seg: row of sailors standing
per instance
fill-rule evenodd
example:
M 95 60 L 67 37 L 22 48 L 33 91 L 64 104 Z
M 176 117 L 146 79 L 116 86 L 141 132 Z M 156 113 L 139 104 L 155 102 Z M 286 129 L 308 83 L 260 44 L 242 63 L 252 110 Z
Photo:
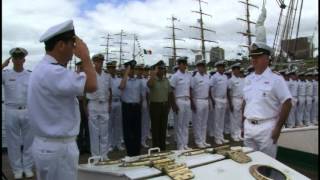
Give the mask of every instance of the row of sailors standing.
M 292 105 L 293 105 L 291 110 L 289 116 L 286 126 L 289 128 L 296 127 L 300 127 L 314 125 L 318 125 L 318 72 L 303 72 L 289 71 L 285 69 L 280 71 L 279 71 L 286 81 L 288 87 L 293 98 Z
M 206 142 L 207 129 L 210 136 L 214 136 L 216 145 L 230 142 L 224 138 L 226 108 L 230 106 L 231 117 L 230 124 L 230 129 L 232 138 L 235 142 L 241 140 L 241 113 L 243 78 L 240 77 L 240 64 L 238 63 L 233 65 L 232 68 L 233 73 L 229 81 L 224 72 L 224 61 L 218 61 L 215 65 L 217 69 L 217 72 L 209 78 L 209 76 L 206 72 L 206 65 L 204 61 L 197 62 L 197 71 L 192 75 L 186 72 L 187 64 L 187 58 L 180 58 L 177 60 L 178 66 L 178 71 L 170 78 L 170 84 L 173 89 L 174 97 L 173 105 L 172 107 L 175 114 L 176 112 L 175 123 L 175 132 L 177 144 L 177 149 L 182 150 L 186 150 L 190 149 L 188 146 L 188 123 L 192 120 L 195 143 L 200 149 L 211 145 Z M 227 103 L 229 98 L 229 104 Z

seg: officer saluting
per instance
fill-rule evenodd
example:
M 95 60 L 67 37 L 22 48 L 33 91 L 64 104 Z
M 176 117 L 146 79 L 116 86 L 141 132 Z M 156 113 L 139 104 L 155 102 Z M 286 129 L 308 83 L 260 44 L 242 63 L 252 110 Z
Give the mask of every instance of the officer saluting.
M 291 107 L 291 99 L 292 97 L 288 88 L 283 78 L 280 76 L 272 72 L 268 66 L 269 64 L 269 57 L 273 50 L 266 44 L 265 31 L 260 34 L 257 31 L 257 42 L 252 44 L 249 56 L 252 58 L 252 64 L 254 68 L 254 72 L 245 78 L 244 93 L 244 115 L 245 119 L 244 124 L 244 145 L 263 152 L 274 158 L 276 157 L 277 146 L 276 144 L 281 132 L 283 126 L 288 117 Z M 265 7 L 263 7 L 263 13 L 259 16 L 265 16 Z M 260 35 L 264 36 L 261 40 Z M 260 27 L 255 29 L 261 29 Z
M 31 151 L 31 147 L 33 139 L 33 134 L 30 128 L 30 121 L 28 117 L 27 104 L 27 91 L 29 83 L 29 79 L 31 71 L 24 69 L 23 65 L 25 61 L 25 57 L 29 53 L 23 48 L 16 47 L 10 50 L 11 57 L 6 60 L 2 65 L 2 69 L 8 65 L 11 58 L 13 63 L 13 69 L 7 69 L 2 71 L 2 84 L 4 88 L 5 96 L 5 122 L 7 141 L 8 154 L 10 165 L 13 171 L 14 177 L 16 179 L 21 179 L 24 171 L 26 178 L 33 177 L 32 167 L 33 163 Z M 20 147 L 22 143 L 23 147 L 23 152 Z
M 35 136 L 32 147 L 32 152 L 36 167 L 37 179 L 42 180 L 51 180 L 60 179 L 77 180 L 77 169 L 79 157 L 79 153 L 77 145 L 75 141 L 76 137 L 79 132 L 80 116 L 77 97 L 83 95 L 84 91 L 89 92 L 94 92 L 97 88 L 97 81 L 96 73 L 90 61 L 89 52 L 87 46 L 80 38 L 75 35 L 73 21 L 70 20 L 50 28 L 40 37 L 40 42 L 44 42 L 45 46 L 46 54 L 40 62 L 35 68 L 30 78 L 30 83 L 28 91 L 28 104 L 32 126 Z M 73 53 L 82 60 L 84 74 L 70 71 L 66 68 L 67 63 L 72 59 Z
M 126 68 L 123 78 L 120 83 L 119 88 L 122 92 L 121 100 L 122 102 L 122 106 L 123 132 L 124 140 L 128 156 L 135 156 L 140 155 L 141 133 L 141 111 L 142 97 L 143 85 L 142 81 L 134 76 L 134 67 L 137 61 L 133 60 L 124 64 Z

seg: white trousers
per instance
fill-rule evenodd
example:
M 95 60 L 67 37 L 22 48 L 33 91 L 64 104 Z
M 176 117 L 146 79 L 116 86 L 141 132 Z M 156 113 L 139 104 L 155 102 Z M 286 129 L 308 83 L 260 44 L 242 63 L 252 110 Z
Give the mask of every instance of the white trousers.
M 141 142 L 142 144 L 146 143 L 146 141 L 148 137 L 149 135 L 150 137 L 151 122 L 149 112 L 149 108 L 147 104 L 147 101 L 145 100 L 144 99 L 141 110 L 142 111 L 141 118 Z
M 289 114 L 288 119 L 286 123 L 287 127 L 289 128 L 293 128 L 295 125 L 296 119 L 297 103 L 297 99 L 293 97 L 291 103 L 292 101 L 292 107 Z
M 208 135 L 211 137 L 215 136 L 214 135 L 214 112 L 215 110 L 212 105 L 212 101 L 210 100 L 209 102 L 211 109 L 209 109 L 208 119 L 207 126 Z
M 224 139 L 223 133 L 224 129 L 224 123 L 226 111 L 226 107 L 227 105 L 226 100 L 225 98 L 222 102 L 220 99 L 216 99 L 215 97 L 214 117 L 214 135 L 215 139 L 220 139 L 220 140 Z
M 277 149 L 277 144 L 273 144 L 273 139 L 271 138 L 273 129 L 274 129 L 277 120 L 275 119 L 271 119 L 273 120 L 269 120 L 262 122 L 260 123 L 262 124 L 252 124 L 246 120 L 245 119 L 244 126 L 244 145 L 258 151 L 264 152 L 266 154 L 274 158 L 276 157 Z
M 298 96 L 298 103 L 297 110 L 297 114 L 296 119 L 297 117 L 296 125 L 303 125 L 304 115 L 306 100 L 305 96 Z
M 121 101 L 116 101 L 118 102 L 113 101 L 112 103 L 112 107 L 110 115 L 109 126 L 109 138 L 110 146 L 115 147 L 120 147 L 121 145 L 121 141 L 123 138 L 122 118 L 122 112 L 121 105 Z
M 178 149 L 183 149 L 184 146 L 187 146 L 188 142 L 188 138 L 189 134 L 188 127 L 189 123 L 192 118 L 192 113 L 191 109 L 190 100 L 186 100 L 177 98 L 176 101 L 179 111 L 176 118 L 176 127 L 175 132 L 177 141 L 177 145 Z
M 201 145 L 206 142 L 206 135 L 207 125 L 209 110 L 209 104 L 208 100 L 202 99 L 194 99 L 194 101 L 196 108 L 196 112 L 194 113 L 193 111 L 192 116 L 192 120 L 193 130 L 195 142 L 197 145 Z
M 306 96 L 306 103 L 304 113 L 304 124 L 306 125 L 310 125 L 311 121 L 311 117 L 312 103 L 312 96 Z
M 311 115 L 311 119 L 313 124 L 318 124 L 318 98 L 319 98 L 318 96 L 314 96 L 313 98 L 314 100 L 312 106 Z
M 26 170 L 31 170 L 33 165 L 32 150 L 33 134 L 30 125 L 30 121 L 28 118 L 28 112 L 26 109 L 20 110 L 19 109 L 6 106 L 5 111 L 5 119 L 6 137 L 6 141 L 8 150 L 8 154 L 9 162 L 13 172 L 20 172 Z M 21 145 L 23 145 L 23 150 L 21 153 Z
M 224 133 L 226 134 L 230 134 L 231 131 L 230 126 L 230 119 L 231 121 L 230 117 L 230 113 L 232 112 L 230 112 L 228 104 L 227 103 L 225 112 L 224 125 Z
M 108 137 L 109 114 L 108 113 L 108 102 L 99 103 L 98 101 L 94 101 L 90 100 L 88 106 L 89 118 L 89 125 L 90 143 L 90 147 L 92 156 L 102 156 L 103 158 L 107 157 L 108 149 L 109 151 L 110 143 Z
M 57 141 L 52 141 L 45 138 L 41 138 L 35 137 L 32 147 L 32 154 L 34 158 L 35 162 L 37 179 L 40 180 L 77 180 L 78 171 L 79 151 L 75 140 Z
M 230 112 L 230 121 L 231 137 L 234 139 L 239 138 L 241 135 L 241 125 L 242 117 L 241 108 L 243 101 L 242 99 L 238 98 L 232 98 L 233 110 L 233 112 Z

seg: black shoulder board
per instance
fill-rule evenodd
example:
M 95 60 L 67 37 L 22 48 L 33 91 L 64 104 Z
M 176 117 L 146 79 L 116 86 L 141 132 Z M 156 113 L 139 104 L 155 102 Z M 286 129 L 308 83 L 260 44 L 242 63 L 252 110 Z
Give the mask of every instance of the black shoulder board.
M 33 72 L 31 70 L 27 70 L 29 72 Z
M 197 71 L 194 71 L 192 75 L 193 78 L 197 73 Z
M 50 63 L 53 65 L 59 65 L 63 67 L 65 67 L 61 64 L 57 63 Z

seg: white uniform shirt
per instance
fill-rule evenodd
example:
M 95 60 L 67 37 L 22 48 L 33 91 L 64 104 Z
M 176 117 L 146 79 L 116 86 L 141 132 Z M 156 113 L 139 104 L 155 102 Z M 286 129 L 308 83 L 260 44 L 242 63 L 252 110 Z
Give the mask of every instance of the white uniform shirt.
M 49 137 L 72 137 L 78 135 L 79 131 L 80 121 L 79 103 L 76 96 L 82 96 L 85 88 L 86 76 L 83 72 L 79 73 L 73 72 L 62 66 L 57 64 L 57 62 L 51 55 L 46 55 L 34 69 L 30 77 L 30 82 L 28 92 L 28 105 L 32 129 L 36 136 Z
M 27 104 L 27 93 L 31 71 L 27 70 L 23 70 L 22 72 L 17 72 L 12 69 L 2 70 L 2 83 L 4 90 L 5 100 L 5 104 L 8 105 L 13 105 L 26 106 Z
M 112 93 L 112 97 L 115 97 L 120 98 L 121 94 L 121 90 L 119 88 L 121 82 L 121 78 L 120 78 L 116 76 L 113 78 L 111 76 L 111 85 Z
M 179 97 L 190 97 L 190 93 L 191 79 L 191 75 L 188 73 L 187 72 L 183 73 L 179 70 L 170 78 L 170 84 L 174 89 L 174 93 L 176 98 Z
M 244 93 L 244 99 L 246 104 L 244 111 L 244 115 L 247 119 L 251 119 L 260 120 L 269 119 L 278 117 L 281 109 L 282 104 L 288 99 L 292 97 L 288 88 L 283 78 L 280 76 L 274 73 L 268 68 L 260 75 L 256 75 L 254 72 L 245 78 L 245 84 L 243 89 Z
M 233 75 L 232 76 L 228 81 L 228 89 L 232 90 L 231 91 L 231 96 L 233 97 L 242 98 L 243 96 L 244 79 L 239 77 L 237 77 Z
M 146 98 L 147 94 L 149 91 L 147 84 L 148 79 L 147 78 L 143 78 L 139 80 L 143 81 L 142 82 L 142 86 L 143 86 L 141 94 L 144 102 L 145 100 L 146 102 Z
M 85 93 L 87 94 L 87 98 L 90 100 L 103 101 L 107 101 L 109 98 L 110 94 L 109 90 L 111 87 L 111 78 L 110 74 L 108 74 L 102 71 L 100 75 L 96 72 L 97 80 L 97 91 L 96 91 L 92 93 Z
M 141 96 L 143 89 L 143 84 L 141 79 L 133 78 L 129 78 L 129 76 L 126 85 L 126 86 L 122 91 L 122 93 L 121 100 L 125 102 L 126 103 L 140 103 L 142 99 L 141 100 Z
M 312 84 L 313 82 L 313 96 L 317 97 L 318 95 L 318 81 L 314 80 L 313 80 Z
M 304 81 L 299 80 L 298 83 L 298 96 L 306 96 L 306 82 Z
M 313 96 L 313 85 L 312 81 L 306 80 L 306 96 L 311 96 L 309 97 Z
M 211 84 L 212 92 L 210 93 L 214 93 L 211 95 L 215 98 L 226 98 L 228 82 L 228 79 L 226 75 L 225 74 L 221 74 L 218 72 L 211 77 Z
M 191 85 L 193 98 L 203 99 L 207 99 L 209 96 L 210 80 L 208 75 L 206 74 L 202 75 L 198 72 L 197 71 L 196 75 L 191 78 Z
M 298 81 L 290 79 L 289 82 L 289 90 L 291 94 L 293 97 L 297 97 L 298 95 Z

